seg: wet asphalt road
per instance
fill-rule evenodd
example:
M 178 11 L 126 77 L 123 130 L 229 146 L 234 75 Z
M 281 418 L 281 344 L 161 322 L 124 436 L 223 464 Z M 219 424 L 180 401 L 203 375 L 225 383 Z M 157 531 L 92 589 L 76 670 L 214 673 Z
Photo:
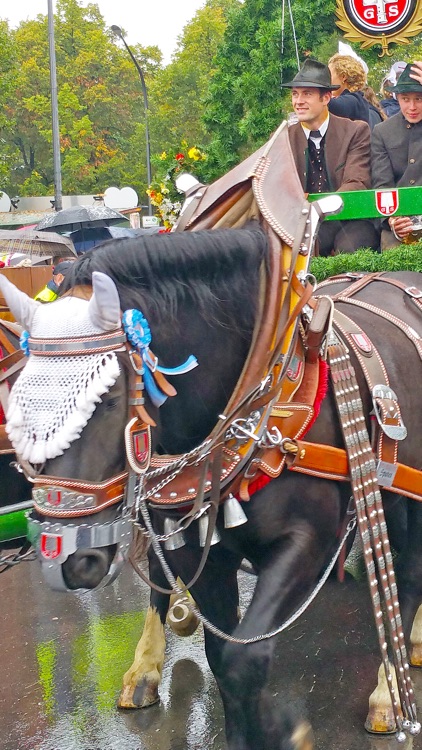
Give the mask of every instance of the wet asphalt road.
M 50 593 L 42 582 L 38 563 L 23 563 L 0 576 L 0 750 L 225 750 L 222 710 L 219 695 L 204 656 L 201 630 L 184 640 L 169 631 L 160 705 L 141 711 L 120 712 L 116 707 L 123 672 L 129 667 L 140 634 L 148 600 L 148 591 L 128 565 L 115 583 L 107 589 L 86 595 Z M 271 685 L 277 700 L 289 700 L 305 708 L 314 728 L 317 750 L 422 750 L 422 737 L 410 738 L 401 746 L 394 737 L 380 738 L 369 736 L 363 728 L 367 707 L 367 698 L 374 686 L 379 659 L 366 582 L 349 581 L 343 585 L 331 580 L 301 619 L 279 638 Z M 253 588 L 253 577 L 241 573 L 242 604 L 246 604 Z M 422 715 L 422 672 L 412 670 L 416 694 Z

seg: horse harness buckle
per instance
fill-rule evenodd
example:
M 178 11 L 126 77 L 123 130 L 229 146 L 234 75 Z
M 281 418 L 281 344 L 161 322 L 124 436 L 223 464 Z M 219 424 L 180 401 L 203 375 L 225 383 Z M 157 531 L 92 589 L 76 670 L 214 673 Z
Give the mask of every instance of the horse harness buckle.
M 392 440 L 397 441 L 405 439 L 407 435 L 407 430 L 402 420 L 398 403 L 397 396 L 393 389 L 388 386 L 382 384 L 378 384 L 373 387 L 372 391 L 373 411 L 379 425 L 383 432 Z
M 422 291 L 416 287 L 414 286 L 410 286 L 412 287 L 408 287 L 404 290 L 406 294 L 415 299 L 422 299 Z

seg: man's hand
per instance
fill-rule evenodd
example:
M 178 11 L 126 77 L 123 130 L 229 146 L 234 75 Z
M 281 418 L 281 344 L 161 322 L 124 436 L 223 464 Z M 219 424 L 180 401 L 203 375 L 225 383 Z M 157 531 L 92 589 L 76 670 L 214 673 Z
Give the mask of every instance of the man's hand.
M 410 77 L 415 80 L 420 84 L 422 85 L 422 61 L 417 61 L 413 63 L 412 64 L 410 76 Z
M 389 217 L 388 222 L 390 227 L 397 239 L 401 240 L 408 234 L 413 231 L 413 224 L 410 218 L 402 216 L 403 217 Z

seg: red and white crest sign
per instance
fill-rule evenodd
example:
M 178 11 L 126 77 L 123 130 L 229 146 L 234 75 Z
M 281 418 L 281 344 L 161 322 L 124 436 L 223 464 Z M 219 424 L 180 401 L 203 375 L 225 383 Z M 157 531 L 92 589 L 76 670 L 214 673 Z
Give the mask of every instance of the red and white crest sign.
M 134 456 L 137 464 L 138 470 L 144 471 L 148 468 L 150 460 L 150 453 L 151 449 L 150 440 L 150 431 L 148 427 L 143 429 L 133 431 L 132 436 Z
M 52 560 L 57 558 L 61 555 L 62 551 L 62 547 L 63 539 L 60 534 L 55 534 L 44 532 L 41 535 L 40 544 L 40 548 L 42 556 L 48 560 Z
M 376 207 L 379 213 L 384 216 L 388 216 L 393 215 L 397 211 L 399 204 L 399 197 L 397 188 L 392 190 L 381 190 L 375 191 Z
M 344 33 L 345 38 L 355 42 L 360 42 L 363 48 L 367 48 L 373 45 L 382 45 L 381 57 L 386 54 L 391 54 L 388 50 L 389 44 L 395 43 L 402 44 L 409 38 L 422 32 L 422 6 L 419 0 L 336 0 L 336 7 L 337 25 Z
M 301 359 L 295 354 L 292 358 L 290 366 L 287 370 L 286 374 L 289 379 L 294 382 L 299 378 L 302 372 L 303 363 Z
M 345 4 L 346 12 L 354 25 L 365 33 L 369 34 L 381 32 L 385 34 L 392 33 L 410 19 L 413 14 L 416 5 L 410 0 L 348 0 Z

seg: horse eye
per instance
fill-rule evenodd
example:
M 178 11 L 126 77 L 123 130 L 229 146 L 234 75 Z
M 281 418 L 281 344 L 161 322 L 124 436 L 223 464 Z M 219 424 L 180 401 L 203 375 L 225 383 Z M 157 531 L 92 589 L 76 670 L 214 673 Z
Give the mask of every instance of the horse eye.
M 110 398 L 105 401 L 104 404 L 106 410 L 111 410 L 115 409 L 118 404 L 119 400 L 118 398 Z

